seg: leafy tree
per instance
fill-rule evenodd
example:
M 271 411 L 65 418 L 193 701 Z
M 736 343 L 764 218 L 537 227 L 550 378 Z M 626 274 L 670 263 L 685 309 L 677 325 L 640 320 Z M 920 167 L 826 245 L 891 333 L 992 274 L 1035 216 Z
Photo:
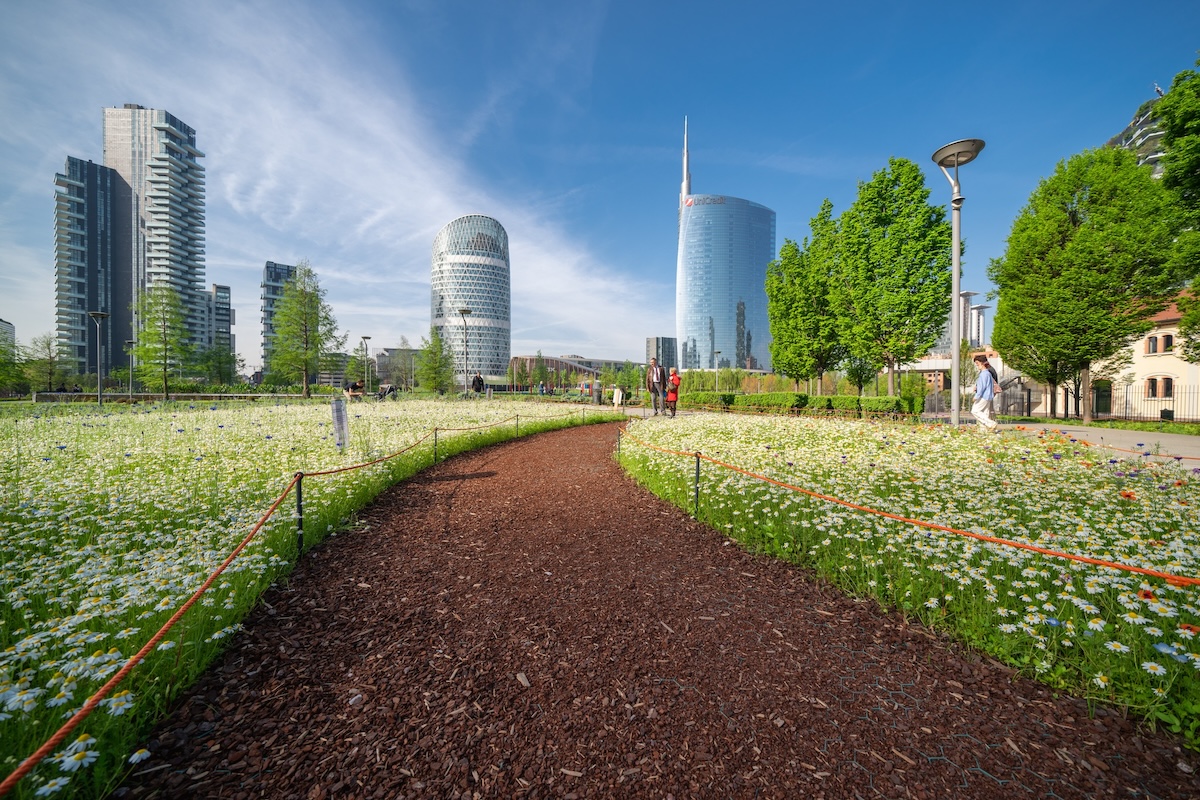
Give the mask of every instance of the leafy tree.
M 516 387 L 528 387 L 530 384 L 530 372 L 526 359 L 521 359 L 517 361 L 514 375 Z
M 447 343 L 441 336 L 436 326 L 431 326 L 429 339 L 422 339 L 421 346 L 416 356 L 416 376 L 419 384 L 427 389 L 442 394 L 453 389 L 456 381 L 454 359 Z
M 1192 279 L 1191 290 L 1180 297 L 1178 303 L 1182 316 L 1180 324 L 1181 351 L 1186 359 L 1193 362 L 1200 361 L 1200 269 L 1200 71 L 1185 70 L 1176 75 L 1169 90 L 1156 106 L 1163 132 L 1163 184 L 1175 193 L 1188 216 L 1185 228 L 1175 246 L 1175 267 L 1183 277 Z
M 245 365 L 244 360 L 240 355 L 230 349 L 228 343 L 219 342 L 211 346 L 201 349 L 196 355 L 194 364 L 200 373 L 208 383 L 219 385 L 229 385 L 237 382 L 239 374 Z
M 161 380 L 162 391 L 165 397 L 169 391 L 169 374 L 172 369 L 181 370 L 190 356 L 189 335 L 186 327 L 184 306 L 177 290 L 167 284 L 154 284 L 142 293 L 133 306 L 139 327 L 136 344 L 133 348 L 133 355 L 136 360 L 138 379 L 145 385 L 153 385 Z
M 843 360 L 843 366 L 846 378 L 850 384 L 856 387 L 858 395 L 862 396 L 865 385 L 875 379 L 879 372 L 877 364 L 865 358 L 852 355 Z
M 338 334 L 338 326 L 315 272 L 307 260 L 302 260 L 297 264 L 294 276 L 286 283 L 275 310 L 274 320 L 275 336 L 272 344 L 271 365 L 273 370 L 300 379 L 303 397 L 310 397 L 310 379 L 320 371 L 322 356 L 344 346 L 347 336 Z
M 875 173 L 870 182 L 859 184 L 857 200 L 839 218 L 837 241 L 837 270 L 829 294 L 839 320 L 840 336 L 850 355 L 866 368 L 888 367 L 888 395 L 894 395 L 896 367 L 928 352 L 944 329 L 951 305 L 951 228 L 943 207 L 930 205 L 922 171 L 913 162 L 892 157 L 887 168 Z
M 805 239 L 803 249 L 786 238 L 779 257 L 769 265 L 766 286 L 772 341 L 769 347 L 774 369 L 796 380 L 818 378 L 818 387 L 825 372 L 836 367 L 846 353 L 838 332 L 838 319 L 830 299 L 831 281 L 837 269 L 837 224 L 832 217 L 832 203 L 825 198 L 817 216 L 810 221 L 812 240 Z
M 28 390 L 29 382 L 24 372 L 22 355 L 15 342 L 10 345 L 6 342 L 0 344 L 0 391 L 22 393 Z
M 1088 370 L 1092 362 L 1108 358 L 1151 327 L 1150 317 L 1165 307 L 1178 285 L 1169 260 L 1180 221 L 1177 204 L 1170 192 L 1125 149 L 1105 148 L 1082 153 L 1060 163 L 1052 176 L 1042 181 L 1013 225 L 1004 255 L 990 264 L 988 274 L 997 287 L 998 299 L 992 342 L 1008 364 L 1051 386 L 1053 415 L 1055 388 L 1082 371 L 1083 420 L 1090 421 Z
M 21 355 L 21 360 L 25 375 L 33 387 L 45 386 L 44 391 L 51 391 L 64 379 L 66 371 L 67 354 L 64 346 L 52 332 L 34 336 Z
M 537 384 L 546 384 L 549 380 L 549 373 L 543 356 L 541 350 L 537 350 L 535 359 L 532 377 L 532 383 Z

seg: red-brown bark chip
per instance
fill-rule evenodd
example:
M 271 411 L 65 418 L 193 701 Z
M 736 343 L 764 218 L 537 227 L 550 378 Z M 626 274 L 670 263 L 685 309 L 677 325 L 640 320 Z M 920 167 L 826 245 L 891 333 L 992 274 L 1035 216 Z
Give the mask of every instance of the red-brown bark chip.
M 791 798 L 1198 797 L 1200 782 L 1190 770 L 1200 760 L 1171 737 L 1147 734 L 1117 713 L 1087 709 L 868 602 L 851 599 L 795 566 L 750 554 L 633 484 L 612 460 L 617 428 L 604 424 L 545 434 L 457 457 L 389 490 L 360 515 L 360 525 L 307 554 L 286 585 L 271 590 L 224 656 L 153 736 L 154 754 L 117 793 L 127 797 L 315 798 L 482 797 Z

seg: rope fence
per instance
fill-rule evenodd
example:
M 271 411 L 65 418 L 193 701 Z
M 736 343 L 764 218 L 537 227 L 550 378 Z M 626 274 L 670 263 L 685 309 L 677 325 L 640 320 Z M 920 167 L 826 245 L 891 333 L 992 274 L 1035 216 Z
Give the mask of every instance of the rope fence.
M 1049 549 L 1034 545 L 987 535 L 908 517 L 855 503 L 772 478 L 705 455 L 698 451 L 692 453 L 656 446 L 634 436 L 623 426 L 618 439 L 618 459 L 620 455 L 620 441 L 625 437 L 650 450 L 696 460 L 694 491 L 695 517 L 699 519 L 700 479 L 700 463 L 704 461 L 739 474 L 824 501 L 869 514 L 911 525 L 1041 554 L 1049 557 L 1058 558 L 1159 578 L 1174 586 L 1200 585 L 1200 578 L 1176 575 L 1146 568 Z
M 412 451 L 424 442 L 433 439 L 433 464 L 437 463 L 437 432 L 469 432 L 495 428 L 511 422 L 515 424 L 515 435 L 519 437 L 520 414 L 496 422 L 461 428 L 435 428 L 403 449 L 367 462 L 311 472 L 298 471 L 246 536 L 204 582 L 139 651 L 129 658 L 112 677 L 86 700 L 81 708 L 33 753 L 19 764 L 17 768 L 0 783 L 0 797 L 5 796 L 44 759 L 69 736 L 160 642 L 252 541 L 277 511 L 292 491 L 296 490 L 297 536 L 297 561 L 303 553 L 304 541 L 303 518 L 303 478 L 308 477 L 330 476 L 362 469 L 380 464 Z M 586 422 L 586 409 L 576 409 L 564 414 L 537 416 L 526 415 L 527 420 L 549 420 L 569 417 L 582 412 L 581 422 Z

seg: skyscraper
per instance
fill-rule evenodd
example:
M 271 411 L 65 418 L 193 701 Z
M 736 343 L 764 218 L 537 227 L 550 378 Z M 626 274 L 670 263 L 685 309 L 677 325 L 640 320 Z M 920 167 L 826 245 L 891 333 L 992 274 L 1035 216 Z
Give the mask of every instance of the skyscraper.
M 90 373 L 97 365 L 97 335 L 95 326 L 88 316 L 90 310 L 116 315 L 114 285 L 120 270 L 113 247 L 113 196 L 121 177 L 106 167 L 74 157 L 67 157 L 63 172 L 55 175 L 55 269 L 56 337 L 68 369 L 78 374 Z M 125 302 L 126 327 L 114 336 L 115 325 L 101 325 L 98 333 L 102 338 L 103 370 L 106 374 L 117 361 L 124 362 L 123 348 L 112 346 L 114 341 L 121 345 L 128 337 L 128 306 Z
M 296 266 L 266 261 L 261 284 L 261 317 L 263 344 L 263 360 L 262 371 L 265 375 L 270 372 L 270 356 L 275 333 L 273 323 L 275 308 L 283 293 L 285 284 L 295 276 Z
M 776 222 L 775 212 L 757 203 L 727 195 L 691 194 L 686 119 L 680 196 L 676 299 L 677 334 L 681 369 L 712 369 L 720 366 L 770 370 L 769 342 L 770 338 L 765 287 L 767 266 L 774 257 Z
M 113 283 L 111 328 L 115 337 L 136 339 L 136 332 L 130 308 L 145 289 L 157 284 L 167 284 L 177 291 L 184 305 L 188 332 L 194 344 L 205 345 L 210 324 L 207 318 L 208 304 L 204 287 L 205 172 L 198 160 L 205 155 L 196 148 L 196 131 L 168 112 L 127 103 L 122 107 L 103 109 L 103 162 L 122 178 L 115 185 L 112 215 L 114 263 L 118 279 Z
M 431 323 L 455 355 L 457 375 L 479 373 L 503 383 L 511 353 L 511 314 L 509 249 L 507 233 L 497 220 L 481 215 L 467 215 L 451 221 L 435 237 L 432 254 Z M 469 309 L 469 315 L 461 315 L 462 309 Z

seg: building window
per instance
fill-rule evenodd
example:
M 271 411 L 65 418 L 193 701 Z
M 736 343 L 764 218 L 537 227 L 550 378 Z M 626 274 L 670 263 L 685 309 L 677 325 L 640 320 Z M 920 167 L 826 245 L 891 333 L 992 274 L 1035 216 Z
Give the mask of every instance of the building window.
M 1146 354 L 1154 354 L 1158 352 L 1158 338 L 1155 336 L 1151 336 L 1147 338 L 1146 347 Z
M 1158 380 L 1155 378 L 1148 378 L 1146 381 L 1146 397 L 1151 398 L 1158 398 Z
M 1161 397 L 1166 398 L 1173 398 L 1173 379 L 1169 377 L 1160 378 L 1160 383 Z
M 1162 352 L 1166 353 L 1173 351 L 1173 335 L 1162 335 Z

